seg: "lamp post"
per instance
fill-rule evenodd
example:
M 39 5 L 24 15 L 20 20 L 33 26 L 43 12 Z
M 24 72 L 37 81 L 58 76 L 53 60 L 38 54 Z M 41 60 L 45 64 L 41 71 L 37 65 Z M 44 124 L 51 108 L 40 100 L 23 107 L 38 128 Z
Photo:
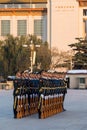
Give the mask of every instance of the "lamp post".
M 30 67 L 31 69 L 31 74 L 33 71 L 33 65 L 35 64 L 36 54 L 35 48 L 40 47 L 40 45 L 34 45 L 32 42 L 32 40 L 30 45 L 26 45 L 26 44 L 22 46 L 25 47 L 29 47 L 31 51 L 30 61 L 31 63 Z
M 32 40 L 30 46 L 31 51 L 31 55 L 30 59 L 31 63 L 31 74 L 33 71 L 33 64 L 34 52 L 35 47 L 33 43 L 32 44 Z

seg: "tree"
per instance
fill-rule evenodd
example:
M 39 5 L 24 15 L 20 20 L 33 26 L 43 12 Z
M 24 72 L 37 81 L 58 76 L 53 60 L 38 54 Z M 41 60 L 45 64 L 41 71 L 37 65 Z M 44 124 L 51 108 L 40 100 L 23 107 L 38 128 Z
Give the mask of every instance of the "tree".
M 62 67 L 64 67 L 68 69 L 71 69 L 72 65 L 71 67 L 71 63 L 73 52 L 71 51 L 60 51 L 56 48 L 53 48 L 51 52 L 52 60 L 51 68 L 54 69 Z
M 48 43 L 47 42 L 43 42 L 40 38 L 39 40 L 35 35 L 31 35 L 16 37 L 11 36 L 13 35 L 8 35 L 5 39 L 5 40 L 0 41 L 0 67 L 2 68 L 1 70 L 3 70 L 4 74 L 5 77 L 9 75 L 15 75 L 15 74 L 17 70 L 24 71 L 25 69 L 29 69 L 30 65 L 30 60 L 31 52 L 30 48 L 31 40 L 34 45 L 40 45 L 40 48 L 36 49 L 35 47 L 36 52 L 37 50 L 36 62 L 34 67 L 35 67 L 36 70 L 39 63 L 40 67 L 40 69 L 48 70 L 47 69 L 49 68 L 50 64 L 50 51 L 48 47 Z M 28 46 L 29 47 L 25 48 L 22 46 L 24 45 L 27 44 Z M 1 71 L 0 72 L 1 74 Z
M 41 69 L 46 70 L 48 70 L 50 68 L 51 60 L 50 50 L 48 46 L 48 44 L 49 43 L 45 42 L 43 44 L 42 43 L 40 48 L 38 48 L 36 62 L 37 60 L 37 64 L 38 62 L 41 66 L 40 65 Z
M 5 76 L 10 75 L 11 75 L 15 74 L 16 70 L 20 67 L 20 63 L 23 68 L 23 64 L 25 64 L 21 62 L 25 60 L 22 60 L 24 55 L 23 47 L 22 46 L 22 42 L 19 46 L 19 42 L 21 38 L 22 39 L 24 38 L 13 37 L 12 35 L 8 35 L 5 40 L 1 41 L 1 51 L 3 64 L 3 68 L 4 74 Z
M 40 39 L 35 36 L 37 35 L 28 35 L 26 39 L 27 39 L 27 45 L 30 46 L 31 42 L 35 45 L 33 46 L 40 45 L 40 47 L 38 48 L 36 47 L 34 48 L 36 52 L 36 61 L 34 67 L 33 65 L 34 69 L 35 70 L 40 69 L 40 70 L 44 69 L 42 70 L 48 70 L 50 67 L 51 59 L 50 50 L 47 42 L 44 42 Z M 30 47 L 29 50 L 30 52 Z
M 74 55 L 72 60 L 73 60 L 74 65 L 74 69 L 87 69 L 87 40 L 86 40 L 82 38 L 76 38 L 77 42 L 69 45 L 73 50 L 74 52 L 75 50 L 75 55 Z

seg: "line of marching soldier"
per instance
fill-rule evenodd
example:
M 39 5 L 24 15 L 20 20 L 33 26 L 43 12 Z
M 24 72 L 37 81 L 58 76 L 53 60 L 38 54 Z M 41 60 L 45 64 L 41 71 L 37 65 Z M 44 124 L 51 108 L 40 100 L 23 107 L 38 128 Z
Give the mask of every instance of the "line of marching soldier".
M 55 114 L 60 112 L 64 111 L 64 105 L 63 105 L 66 92 L 67 92 L 65 84 L 63 80 L 61 79 L 43 79 L 45 78 L 37 79 L 23 79 L 19 78 L 14 80 L 14 93 L 13 91 L 14 99 L 13 108 L 14 114 L 14 118 L 21 118 L 32 114 L 37 113 L 39 114 L 39 118 L 42 119 Z
M 58 87 L 54 88 L 53 86 L 53 88 L 48 87 L 44 88 L 41 88 L 40 92 L 41 90 L 41 93 L 38 107 L 38 111 L 39 117 L 40 119 L 44 119 L 45 118 L 61 112 L 64 111 L 64 104 L 63 106 L 66 90 L 66 88 L 64 87 Z
M 38 99 L 39 101 L 38 96 L 38 88 L 33 86 L 30 85 L 32 85 L 30 81 L 31 80 L 26 79 L 28 80 L 24 79 L 16 79 L 14 82 L 14 93 L 13 91 L 14 99 L 13 108 L 14 114 L 14 118 L 20 118 L 33 114 L 38 112 Z

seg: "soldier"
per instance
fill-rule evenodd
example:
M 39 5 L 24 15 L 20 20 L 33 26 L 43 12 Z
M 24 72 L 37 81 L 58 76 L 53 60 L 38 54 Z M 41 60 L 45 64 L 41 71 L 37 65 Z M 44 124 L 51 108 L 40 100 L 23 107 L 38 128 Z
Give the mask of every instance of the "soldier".
M 43 107 L 44 94 L 41 94 L 39 99 L 38 110 L 39 119 L 42 119 L 43 117 L 43 109 L 42 111 Z
M 20 85 L 21 87 L 21 77 L 20 79 L 21 75 L 19 72 L 18 72 L 16 76 L 16 79 L 14 81 L 14 91 L 13 92 L 14 102 L 13 106 L 14 118 L 17 118 L 17 114 L 18 100 L 18 96 L 20 96 L 21 90 Z
M 14 99 L 13 110 L 14 114 L 14 118 L 17 118 L 17 107 L 18 103 L 17 105 L 18 101 L 18 98 L 17 98 L 19 94 L 19 91 L 17 87 L 15 88 L 14 89 L 13 93 Z
M 20 79 L 21 77 L 21 72 L 19 70 L 16 74 L 16 79 Z

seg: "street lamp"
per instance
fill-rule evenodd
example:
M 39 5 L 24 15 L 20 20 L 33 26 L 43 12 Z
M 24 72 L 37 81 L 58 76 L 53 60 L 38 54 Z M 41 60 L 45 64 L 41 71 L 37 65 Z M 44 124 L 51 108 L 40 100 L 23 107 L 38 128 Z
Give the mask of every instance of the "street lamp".
M 35 47 L 33 43 L 30 44 L 31 54 L 30 60 L 31 62 L 31 74 L 33 71 L 33 66 L 35 61 L 34 60 L 36 56 L 35 53 L 36 55 L 35 48 Z
M 32 42 L 32 40 L 30 45 L 26 45 L 26 44 L 22 46 L 25 47 L 29 47 L 31 51 L 30 61 L 31 63 L 30 69 L 31 67 L 31 74 L 33 71 L 33 65 L 35 64 L 36 54 L 35 48 L 38 47 L 40 47 L 40 45 L 34 45 Z

